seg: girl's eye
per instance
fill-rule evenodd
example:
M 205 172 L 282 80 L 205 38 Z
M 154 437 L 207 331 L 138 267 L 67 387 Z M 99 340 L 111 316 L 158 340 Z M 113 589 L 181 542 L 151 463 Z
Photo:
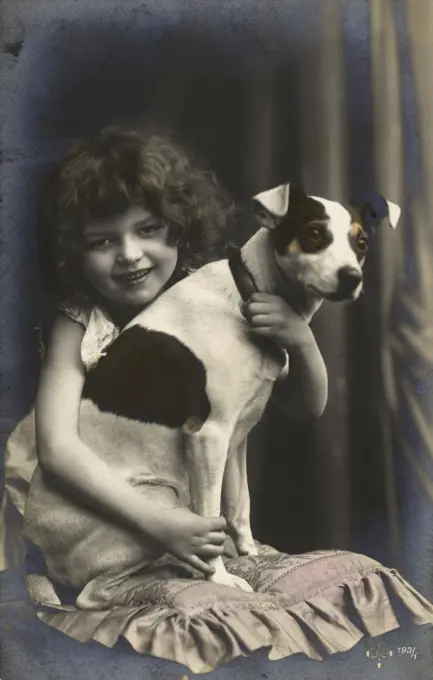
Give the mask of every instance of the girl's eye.
M 112 245 L 113 243 L 112 239 L 106 238 L 102 238 L 97 240 L 89 242 L 86 244 L 87 248 L 92 249 L 100 249 Z
M 162 226 L 159 222 L 155 222 L 155 223 L 148 224 L 144 226 L 143 226 L 139 229 L 140 233 L 144 234 L 145 235 L 150 235 L 158 231 L 162 228 Z

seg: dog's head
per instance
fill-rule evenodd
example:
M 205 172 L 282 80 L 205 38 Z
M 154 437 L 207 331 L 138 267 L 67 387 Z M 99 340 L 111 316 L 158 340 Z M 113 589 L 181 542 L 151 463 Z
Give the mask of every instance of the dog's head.
M 400 207 L 379 196 L 359 207 L 346 206 L 340 203 L 308 195 L 298 186 L 285 184 L 270 190 L 260 193 L 253 198 L 255 211 L 261 225 L 271 230 L 271 235 L 277 260 L 284 273 L 289 279 L 297 281 L 317 297 L 332 300 L 354 300 L 359 296 L 363 285 L 362 268 L 368 248 L 369 237 L 374 229 L 385 217 L 394 229 L 400 216 Z

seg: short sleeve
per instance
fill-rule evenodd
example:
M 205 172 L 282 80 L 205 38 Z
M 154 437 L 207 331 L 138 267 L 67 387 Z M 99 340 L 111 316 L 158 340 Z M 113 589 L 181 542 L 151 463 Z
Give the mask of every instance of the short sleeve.
M 119 329 L 115 326 L 107 312 L 103 309 L 96 306 L 90 309 L 83 308 L 69 303 L 65 303 L 60 306 L 60 311 L 74 321 L 78 323 L 86 330 L 81 345 L 81 357 L 83 364 L 87 371 L 91 370 L 98 362 L 108 345 L 116 339 L 119 334 Z
M 87 321 L 86 329 L 81 346 L 81 357 L 84 365 L 87 371 L 91 370 L 97 364 L 99 360 L 104 354 L 107 347 L 116 339 L 119 334 L 119 330 L 113 323 L 110 317 L 105 310 L 99 307 L 93 307 Z M 86 321 L 85 316 L 82 320 Z
M 64 314 L 69 318 L 83 326 L 86 330 L 89 324 L 92 310 L 83 308 L 77 305 L 70 303 L 63 303 L 60 307 L 59 311 Z

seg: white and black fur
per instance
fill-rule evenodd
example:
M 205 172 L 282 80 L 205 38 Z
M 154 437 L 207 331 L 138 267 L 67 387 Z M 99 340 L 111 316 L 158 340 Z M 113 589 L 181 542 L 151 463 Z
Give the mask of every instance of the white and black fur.
M 240 554 L 256 554 L 250 526 L 250 501 L 247 480 L 246 446 L 248 433 L 261 418 L 276 380 L 287 374 L 287 357 L 272 343 L 255 343 L 240 309 L 240 294 L 226 259 L 206 265 L 167 291 L 125 328 L 87 378 L 80 411 L 79 428 L 81 438 L 133 485 L 160 503 L 171 507 L 188 505 L 202 516 L 224 515 Z M 358 211 L 333 201 L 307 196 L 302 189 L 286 184 L 253 197 L 261 227 L 241 249 L 241 261 L 258 291 L 283 296 L 308 322 L 324 300 L 355 300 L 362 289 L 362 272 L 369 220 L 381 221 L 370 205 Z M 138 572 L 158 557 L 160 548 L 145 543 L 125 527 L 115 525 L 60 491 L 36 469 L 32 481 L 24 520 L 26 536 L 42 550 L 52 579 L 80 590 L 77 605 L 83 608 L 100 608 L 116 602 L 129 583 L 141 580 Z M 221 558 L 215 558 L 213 582 L 251 590 L 243 580 L 228 573 Z M 390 224 L 395 227 L 400 211 L 397 205 L 385 202 Z

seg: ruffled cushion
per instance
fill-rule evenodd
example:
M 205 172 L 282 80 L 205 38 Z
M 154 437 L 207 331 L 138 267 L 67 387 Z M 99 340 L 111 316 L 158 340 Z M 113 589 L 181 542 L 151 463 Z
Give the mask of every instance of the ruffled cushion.
M 433 606 L 414 589 L 396 572 L 365 556 L 342 551 L 318 551 L 296 556 L 288 556 L 266 546 L 259 546 L 259 556 L 225 559 L 229 571 L 246 579 L 256 591 L 252 594 L 206 582 L 189 573 L 185 567 L 166 559 L 161 560 L 143 574 L 138 588 L 137 582 L 125 593 L 124 604 L 108 610 L 84 611 L 65 605 L 45 607 L 38 614 L 41 620 L 79 641 L 95 640 L 108 647 L 113 647 L 121 636 L 125 637 L 137 652 L 181 663 L 195 673 L 207 672 L 226 662 L 264 647 L 269 648 L 269 659 L 276 660 L 301 652 L 311 659 L 320 660 L 331 654 L 351 649 L 364 635 L 376 636 L 398 628 L 405 620 L 420 625 L 433 623 Z

